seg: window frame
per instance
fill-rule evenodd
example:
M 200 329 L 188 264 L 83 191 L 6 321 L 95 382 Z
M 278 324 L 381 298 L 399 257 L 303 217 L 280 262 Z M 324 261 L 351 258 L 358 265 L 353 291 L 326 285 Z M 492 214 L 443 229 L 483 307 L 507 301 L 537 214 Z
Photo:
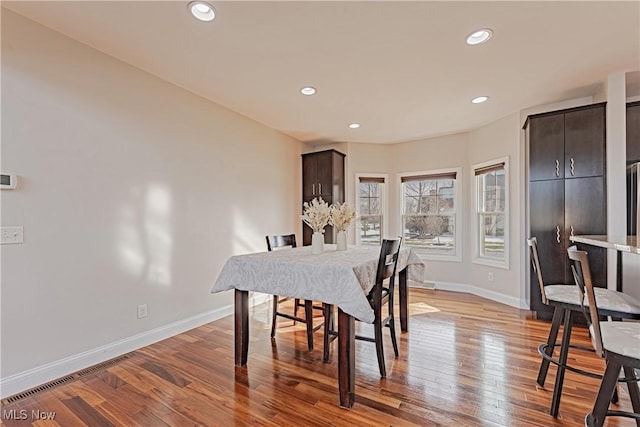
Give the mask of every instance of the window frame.
M 461 167 L 448 168 L 418 171 L 406 172 L 397 174 L 398 206 L 398 217 L 397 226 L 398 234 L 404 237 L 404 230 L 403 221 L 405 204 L 404 199 L 403 178 L 423 176 L 434 176 L 450 174 L 455 174 L 456 178 L 454 181 L 454 193 L 453 197 L 454 205 L 453 214 L 455 227 L 454 236 L 454 252 L 451 254 L 436 254 L 429 252 L 426 248 L 410 247 L 422 258 L 427 260 L 457 262 L 462 262 L 462 254 L 463 250 L 462 246 L 463 224 L 463 207 L 462 186 L 463 172 Z
M 359 229 L 361 227 L 360 196 L 360 178 L 366 178 L 383 179 L 383 185 L 380 189 L 380 203 L 382 220 L 381 223 L 382 231 L 381 229 L 380 243 L 381 245 L 383 239 L 388 235 L 388 195 L 389 179 L 388 174 L 374 173 L 355 173 L 355 206 L 356 218 L 354 232 L 356 245 L 361 245 L 374 246 L 370 244 L 362 242 Z
M 472 166 L 471 187 L 473 195 L 472 228 L 474 244 L 472 263 L 504 269 L 510 269 L 510 200 L 510 184 L 509 157 L 503 157 L 476 164 Z M 479 180 L 476 171 L 487 168 L 500 165 L 503 164 L 503 168 L 505 172 L 504 185 L 504 209 L 502 212 L 504 216 L 504 258 L 498 259 L 481 255 L 481 248 L 482 238 L 480 235 L 481 229 L 480 225 L 479 194 Z

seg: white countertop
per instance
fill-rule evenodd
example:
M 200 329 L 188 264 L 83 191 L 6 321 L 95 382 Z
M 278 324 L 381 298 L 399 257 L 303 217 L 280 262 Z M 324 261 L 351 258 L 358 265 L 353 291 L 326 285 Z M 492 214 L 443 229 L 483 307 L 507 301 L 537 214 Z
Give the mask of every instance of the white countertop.
M 569 237 L 571 241 L 610 249 L 614 249 L 623 252 L 632 253 L 640 255 L 640 248 L 637 236 L 619 236 L 597 235 L 577 235 Z

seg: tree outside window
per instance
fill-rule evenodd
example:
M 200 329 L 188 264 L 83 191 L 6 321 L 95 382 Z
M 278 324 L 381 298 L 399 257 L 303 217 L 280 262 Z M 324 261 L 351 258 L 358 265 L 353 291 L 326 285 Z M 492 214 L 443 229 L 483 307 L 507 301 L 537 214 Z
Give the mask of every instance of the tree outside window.
M 402 177 L 403 209 L 402 222 L 404 244 L 423 249 L 429 253 L 444 255 L 455 255 L 455 221 L 456 215 L 455 196 L 456 172 L 453 173 Z
M 504 162 L 475 169 L 476 183 L 477 205 L 476 209 L 477 213 L 478 249 L 477 257 L 498 261 L 506 261 L 505 237 L 507 227 L 506 204 L 506 171 Z
M 382 198 L 383 194 L 384 178 L 374 178 L 360 177 L 358 188 L 359 227 L 358 231 L 360 244 L 371 244 L 380 245 L 383 232 Z

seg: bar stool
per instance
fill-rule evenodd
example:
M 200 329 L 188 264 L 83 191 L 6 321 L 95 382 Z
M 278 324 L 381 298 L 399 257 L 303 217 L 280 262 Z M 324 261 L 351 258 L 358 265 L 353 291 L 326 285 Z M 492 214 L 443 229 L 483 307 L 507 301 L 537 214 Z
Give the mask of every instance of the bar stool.
M 568 352 L 570 348 L 592 351 L 594 349 L 570 344 L 572 321 L 572 312 L 582 313 L 580 294 L 575 285 L 554 284 L 545 286 L 540 266 L 536 238 L 533 237 L 527 241 L 530 248 L 532 268 L 536 274 L 541 293 L 542 303 L 554 307 L 552 322 L 547 342 L 539 346 L 538 351 L 543 358 L 540 367 L 537 382 L 543 388 L 550 364 L 558 366 L 550 409 L 550 415 L 556 418 L 558 414 L 565 372 L 569 370 L 592 378 L 601 379 L 602 375 L 567 365 Z M 640 302 L 628 295 L 617 291 L 604 288 L 594 288 L 595 294 L 599 301 L 598 312 L 601 316 L 610 316 L 617 319 L 640 319 Z M 556 342 L 560 326 L 564 325 L 563 335 L 561 343 Z M 553 357 L 554 349 L 560 347 L 558 358 Z
M 596 353 L 606 360 L 606 368 L 592 411 L 585 418 L 585 426 L 590 427 L 602 427 L 606 416 L 618 416 L 636 419 L 636 425 L 640 427 L 640 390 L 638 386 L 638 379 L 635 370 L 640 368 L 640 322 L 600 322 L 599 317 L 600 313 L 598 305 L 600 301 L 597 297 L 592 283 L 587 253 L 573 247 L 568 250 L 569 258 L 574 261 L 572 269 L 582 304 L 581 308 L 589 326 L 590 336 Z M 610 402 L 618 382 L 625 382 L 628 386 L 633 412 L 615 411 L 608 410 Z M 626 376 L 622 380 L 618 378 L 621 368 Z M 588 296 L 584 302 L 584 294 Z

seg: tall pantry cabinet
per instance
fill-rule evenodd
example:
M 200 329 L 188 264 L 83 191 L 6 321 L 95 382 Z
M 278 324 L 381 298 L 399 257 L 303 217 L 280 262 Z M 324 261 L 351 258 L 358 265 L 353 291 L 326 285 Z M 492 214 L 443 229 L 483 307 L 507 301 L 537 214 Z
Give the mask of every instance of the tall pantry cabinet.
M 334 203 L 343 203 L 345 200 L 345 154 L 339 152 L 335 150 L 326 150 L 302 155 L 302 170 L 303 202 L 310 202 L 315 198 L 321 198 L 330 205 Z M 312 231 L 310 227 L 303 223 L 303 245 L 310 245 L 311 241 Z M 335 234 L 332 226 L 325 227 L 325 243 L 335 243 Z
M 626 109 L 626 144 L 627 162 L 628 164 L 636 162 L 640 162 L 640 101 L 628 103 Z
M 529 149 L 529 210 L 530 236 L 537 238 L 543 278 L 547 284 L 574 284 L 566 249 L 573 244 L 569 239 L 570 235 L 606 234 L 605 131 L 605 103 L 582 107 L 529 116 L 524 126 Z M 593 279 L 597 286 L 606 286 L 606 249 L 585 246 L 580 249 L 588 250 Z M 530 278 L 530 308 L 540 318 L 551 318 L 551 309 L 542 303 L 536 276 L 532 271 Z

